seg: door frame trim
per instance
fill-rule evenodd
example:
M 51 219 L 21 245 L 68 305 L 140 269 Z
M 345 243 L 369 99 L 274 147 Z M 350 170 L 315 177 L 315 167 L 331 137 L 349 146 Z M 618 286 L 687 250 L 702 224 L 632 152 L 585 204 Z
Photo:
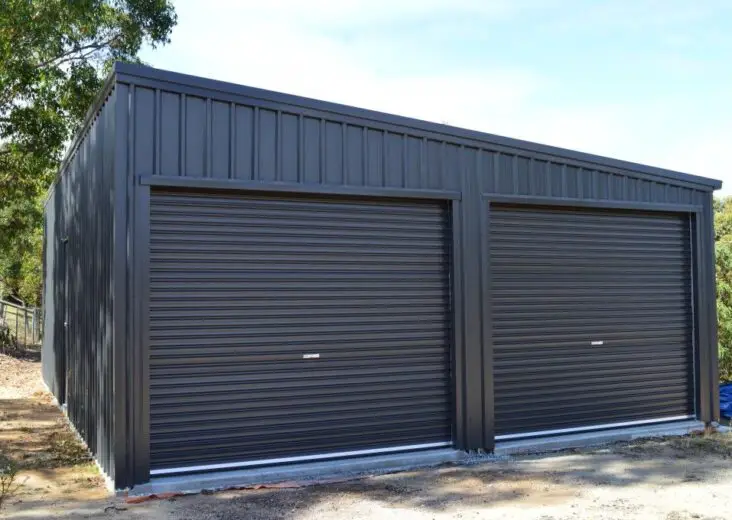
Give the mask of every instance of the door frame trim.
M 585 209 L 609 209 L 654 211 L 683 213 L 699 213 L 703 211 L 703 206 L 694 204 L 663 204 L 637 201 L 613 201 L 598 199 L 560 198 L 514 195 L 503 195 L 491 193 L 482 193 L 482 199 L 489 204 L 493 203 L 506 204 L 556 206 L 572 208 L 577 207 Z
M 360 186 L 323 185 L 315 184 L 311 185 L 299 183 L 285 182 L 272 183 L 268 182 L 227 179 L 218 179 L 194 177 L 183 177 L 168 175 L 144 176 L 140 174 L 138 183 L 142 186 L 215 190 L 229 190 L 266 193 L 282 193 L 290 195 L 296 195 L 300 194 L 373 197 L 411 199 L 440 200 L 459 200 L 463 197 L 461 191 L 442 190 Z

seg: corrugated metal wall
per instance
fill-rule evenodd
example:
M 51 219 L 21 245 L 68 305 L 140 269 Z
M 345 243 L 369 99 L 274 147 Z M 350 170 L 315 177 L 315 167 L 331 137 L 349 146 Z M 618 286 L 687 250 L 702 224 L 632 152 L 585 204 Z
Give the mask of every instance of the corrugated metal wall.
M 61 257 L 62 247 L 57 245 L 59 233 L 59 216 L 56 199 L 61 192 L 54 188 L 49 194 L 44 213 L 43 272 L 44 273 L 43 296 L 44 331 L 42 349 L 42 372 L 43 380 L 61 405 L 65 401 L 65 389 L 63 385 L 65 381 L 65 355 L 62 342 L 63 311 L 60 307 L 62 300 L 62 272 Z
M 138 86 L 129 90 L 130 107 L 128 115 L 135 120 L 136 138 L 133 148 L 134 170 L 138 176 L 156 175 L 313 185 L 354 186 L 461 191 L 464 172 L 480 176 L 482 192 L 496 194 L 611 201 L 630 201 L 679 204 L 700 204 L 704 194 L 688 182 L 659 179 L 648 174 L 527 150 L 513 148 L 371 120 L 343 116 L 302 106 L 252 99 L 236 102 L 231 95 L 220 92 L 202 91 L 198 95 Z
M 682 214 L 548 208 L 495 205 L 490 210 L 490 258 L 493 321 L 496 434 L 514 434 L 633 421 L 687 416 L 694 413 L 692 314 L 692 292 L 689 218 Z
M 112 285 L 113 219 L 114 102 L 109 100 L 94 117 L 71 155 L 62 168 L 58 182 L 52 189 L 46 208 L 46 225 L 45 243 L 46 259 L 45 274 L 46 332 L 43 349 L 44 379 L 61 403 L 66 402 L 69 418 L 103 468 L 110 476 L 114 475 L 114 438 L 113 434 L 114 412 L 112 387 L 115 377 L 113 358 L 113 289 Z M 63 327 L 68 315 L 68 326 Z

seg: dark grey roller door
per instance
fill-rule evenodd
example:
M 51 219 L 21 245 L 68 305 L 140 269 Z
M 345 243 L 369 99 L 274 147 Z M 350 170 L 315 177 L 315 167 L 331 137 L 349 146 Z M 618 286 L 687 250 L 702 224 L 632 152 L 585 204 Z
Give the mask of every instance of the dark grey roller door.
M 496 432 L 501 435 L 677 417 L 693 414 L 693 365 L 689 219 L 683 215 L 633 212 L 544 209 L 525 207 L 492 206 L 490 212 L 490 254 L 495 377 L 494 381 Z
M 451 431 L 448 220 L 445 206 L 437 204 L 394 202 L 379 203 L 153 192 L 151 199 L 151 356 L 150 361 L 151 465 L 154 473 L 169 468 L 223 464 L 451 442 Z

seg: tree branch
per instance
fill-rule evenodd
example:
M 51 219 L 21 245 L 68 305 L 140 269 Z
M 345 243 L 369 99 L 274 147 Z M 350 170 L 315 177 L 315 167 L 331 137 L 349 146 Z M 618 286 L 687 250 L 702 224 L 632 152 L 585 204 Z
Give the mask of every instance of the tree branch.
M 47 67 L 51 65 L 60 66 L 61 64 L 77 60 L 85 59 L 95 52 L 108 46 L 120 37 L 119 33 L 103 41 L 97 41 L 84 46 L 78 47 L 65 52 L 60 55 L 45 61 L 35 66 L 36 70 Z M 85 55 L 83 51 L 89 51 Z

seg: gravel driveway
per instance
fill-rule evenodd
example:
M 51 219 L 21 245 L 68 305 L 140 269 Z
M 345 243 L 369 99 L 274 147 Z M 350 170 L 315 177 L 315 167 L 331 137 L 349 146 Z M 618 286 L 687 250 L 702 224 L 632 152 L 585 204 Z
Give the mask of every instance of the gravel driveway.
M 599 449 L 487 462 L 471 466 L 450 466 L 291 489 L 240 490 L 154 500 L 132 505 L 119 498 L 103 501 L 36 503 L 32 509 L 22 508 L 9 511 L 11 518 L 47 517 L 70 518 L 226 520 L 231 519 L 299 519 L 303 520 L 366 519 L 396 520 L 497 518 L 514 519 L 672 519 L 732 519 L 732 443 L 728 434 L 709 438 L 664 440 L 615 445 Z

